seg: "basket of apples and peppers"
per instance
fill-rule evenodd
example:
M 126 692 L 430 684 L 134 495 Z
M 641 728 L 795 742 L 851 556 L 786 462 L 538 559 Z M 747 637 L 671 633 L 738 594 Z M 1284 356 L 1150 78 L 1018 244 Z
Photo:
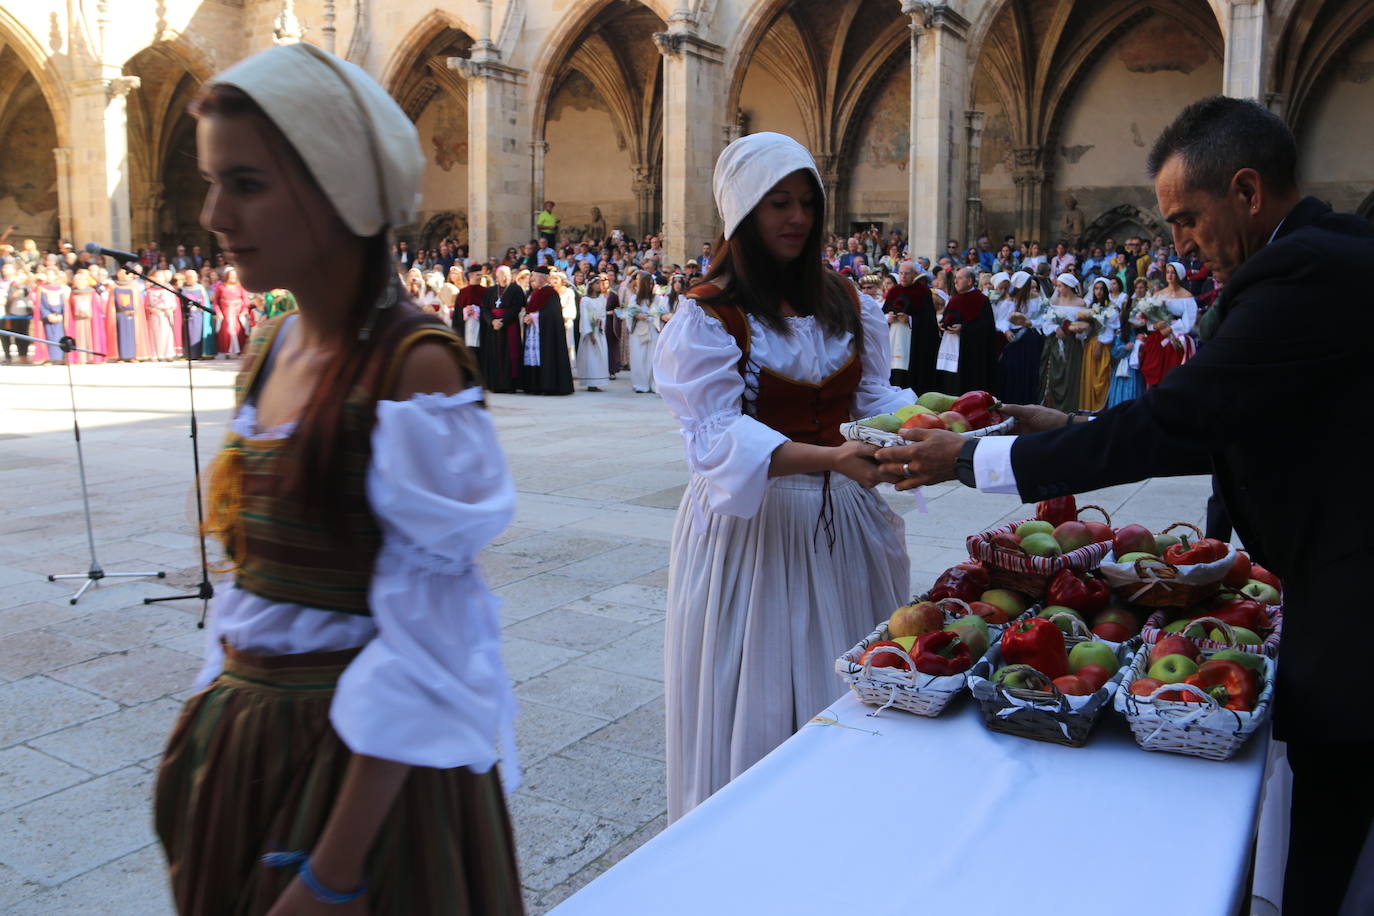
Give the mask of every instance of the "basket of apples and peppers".
M 1252 561 L 1246 551 L 1237 551 L 1234 563 L 1222 581 L 1222 590 L 1212 599 L 1187 609 L 1159 608 L 1146 619 L 1141 635 L 1146 644 L 1153 644 L 1169 634 L 1184 633 L 1205 650 L 1235 649 L 1277 657 L 1283 628 L 1282 585 L 1277 576 Z M 1230 628 L 1221 628 L 1211 620 L 1227 624 Z
M 1103 710 L 1108 707 L 1134 654 L 1134 640 L 1114 645 L 1093 637 L 1079 640 L 1071 645 L 1058 624 L 1069 616 L 1060 615 L 1054 619 L 1030 617 L 1015 621 L 972 671 L 968 683 L 990 730 L 1073 747 L 1083 746 Z
M 1148 607 L 1189 607 L 1212 598 L 1221 590 L 1223 580 L 1234 564 L 1237 550 L 1222 541 L 1204 537 L 1199 529 L 1187 523 L 1175 523 L 1156 535 L 1141 525 L 1127 525 L 1117 531 L 1111 545 L 1111 553 L 1102 560 L 1101 571 L 1111 584 L 1115 593 L 1124 603 Z M 1171 533 L 1174 528 L 1190 528 L 1196 537 L 1176 536 Z
M 1233 649 L 1206 649 L 1183 634 L 1170 634 L 1140 650 L 1126 672 L 1115 700 L 1116 709 L 1126 717 L 1139 747 L 1223 761 L 1233 756 L 1267 718 L 1271 709 L 1275 661 L 1261 654 Z
M 1082 574 L 1096 568 L 1108 551 L 1114 534 L 1108 516 L 1106 523 L 1078 520 L 1080 509 L 1072 495 L 1039 502 L 1035 518 L 970 536 L 966 541 L 969 554 L 988 566 L 993 585 L 1018 591 L 1038 599 L 1045 596 L 1052 579 L 1063 568 Z M 1106 512 L 1097 506 L 1084 506 L 1081 511 L 1094 509 L 1106 516 Z
M 919 715 L 938 716 L 966 683 L 968 671 L 999 638 L 1008 622 L 1032 612 L 1020 595 L 988 589 L 986 572 L 971 561 L 946 570 L 929 593 L 900 608 L 836 662 L 836 670 L 861 702 L 884 709 L 891 707 Z
M 950 430 L 969 437 L 977 437 L 1009 433 L 1016 421 L 1000 413 L 1001 403 L 987 391 L 975 390 L 957 397 L 937 392 L 928 392 L 921 395 L 916 403 L 891 413 L 842 424 L 839 431 L 845 438 L 867 442 L 885 447 L 910 444 L 900 434 L 900 430 L 914 428 Z

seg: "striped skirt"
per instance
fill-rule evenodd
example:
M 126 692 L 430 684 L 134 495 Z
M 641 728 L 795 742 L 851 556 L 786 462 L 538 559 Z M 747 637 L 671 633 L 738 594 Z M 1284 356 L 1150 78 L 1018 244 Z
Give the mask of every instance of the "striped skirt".
M 295 874 L 260 864 L 260 855 L 274 850 L 311 850 L 322 832 L 352 755 L 329 724 L 328 712 L 337 679 L 358 650 L 279 656 L 255 656 L 228 648 L 222 675 L 187 702 L 171 735 L 158 774 L 155 807 L 156 828 L 167 857 L 174 902 L 182 916 L 250 916 L 267 912 Z M 497 770 L 478 775 L 467 768 L 441 769 L 413 767 L 372 847 L 367 866 L 370 912 L 392 916 L 495 916 L 524 912 L 514 844 Z

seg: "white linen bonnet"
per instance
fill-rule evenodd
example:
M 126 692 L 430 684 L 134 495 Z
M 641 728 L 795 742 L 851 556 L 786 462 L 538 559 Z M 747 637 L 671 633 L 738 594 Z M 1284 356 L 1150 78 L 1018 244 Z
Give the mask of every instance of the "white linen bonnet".
M 736 139 L 722 151 L 715 166 L 713 178 L 714 198 L 723 223 L 723 235 L 728 240 L 741 222 L 778 181 L 797 170 L 807 170 L 813 175 L 824 201 L 824 190 L 816 163 L 810 153 L 796 139 L 774 132 L 760 132 Z
M 1012 288 L 1018 290 L 1024 286 L 1031 278 L 1031 273 L 1019 270 L 1012 274 L 1010 280 Z
M 390 95 L 364 70 L 303 41 L 271 48 L 241 61 L 211 79 L 209 84 L 233 86 L 252 98 L 296 150 L 349 229 L 357 236 L 372 237 L 384 229 L 413 222 L 421 200 L 420 180 L 425 160 L 414 125 Z
M 1168 266 L 1172 268 L 1178 279 L 1181 285 L 1186 280 L 1187 270 L 1185 266 L 1180 262 L 1175 261 L 1169 262 Z
M 1072 273 L 1065 272 L 1056 277 L 1056 282 L 1060 283 L 1072 289 L 1076 292 L 1080 289 L 1080 284 L 1077 278 Z

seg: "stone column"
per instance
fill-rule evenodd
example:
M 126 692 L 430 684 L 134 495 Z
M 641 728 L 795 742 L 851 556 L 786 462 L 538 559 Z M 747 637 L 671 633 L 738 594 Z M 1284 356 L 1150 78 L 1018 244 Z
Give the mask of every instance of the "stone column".
M 1023 147 L 1014 150 L 1013 180 L 1017 190 L 1018 240 L 1040 240 L 1043 248 L 1045 239 L 1041 239 L 1046 172 L 1043 167 L 1044 151 L 1043 147 Z
M 847 177 L 841 165 L 839 156 L 835 154 L 823 154 L 816 157 L 826 199 L 826 207 L 829 224 L 825 230 L 844 236 L 848 235 L 847 204 Z
M 137 77 L 118 76 L 74 81 L 72 123 L 90 125 L 99 129 L 76 131 L 70 159 L 72 178 L 70 199 L 73 244 L 96 241 L 108 247 L 128 250 L 133 244 L 130 221 L 127 94 L 141 84 Z
M 73 203 L 72 171 L 73 149 L 69 147 L 60 147 L 53 150 L 56 162 L 56 169 L 58 196 L 59 233 L 62 239 L 71 240 L 75 244 L 72 207 Z
M 1268 21 L 1266 0 L 1230 0 L 1226 28 L 1222 94 L 1233 97 L 1266 102 L 1264 79 L 1267 57 Z
M 530 225 L 531 237 L 534 237 L 534 216 L 542 210 L 545 199 L 544 193 L 545 179 L 545 160 L 550 147 L 549 143 L 544 139 L 530 141 L 531 161 L 531 182 L 529 208 L 527 221 Z M 557 246 L 556 236 L 553 245 Z
M 449 67 L 460 72 L 468 81 L 468 140 L 469 144 L 468 211 L 471 255 L 478 258 L 499 257 L 507 247 L 522 244 L 529 239 L 532 229 L 529 208 L 531 161 L 527 156 L 531 139 L 528 111 L 523 98 L 525 71 L 500 63 L 499 54 L 488 42 L 484 49 L 474 45 L 473 58 L 448 58 Z
M 705 242 L 714 241 L 720 230 L 711 189 L 715 161 L 722 147 L 722 116 L 721 111 L 724 48 L 698 36 L 696 23 L 686 11 L 679 10 L 668 20 L 668 31 L 653 34 L 654 41 L 663 57 L 663 218 L 665 262 L 682 264 Z
M 902 10 L 912 18 L 911 54 L 912 58 L 911 143 L 909 154 L 909 236 L 913 256 L 943 254 L 946 239 L 962 232 L 965 202 L 960 190 L 964 183 L 962 139 L 967 98 L 966 34 L 970 23 L 947 5 L 905 1 Z
M 965 244 L 971 246 L 978 236 L 986 233 L 981 196 L 981 139 L 985 118 L 985 112 L 978 110 L 969 110 L 965 112 L 967 124 L 967 158 L 966 183 Z
M 653 169 L 643 164 L 634 164 L 633 172 L 632 190 L 635 198 L 636 208 L 636 220 L 633 235 L 641 236 L 654 230 L 653 210 L 654 194 L 657 189 L 653 177 Z
M 148 183 L 144 190 L 144 196 L 140 199 L 132 202 L 133 218 L 132 237 L 135 245 L 140 247 L 146 242 L 155 240 L 161 242 L 159 235 L 159 217 L 164 200 L 163 196 L 164 188 L 161 182 L 154 180 Z

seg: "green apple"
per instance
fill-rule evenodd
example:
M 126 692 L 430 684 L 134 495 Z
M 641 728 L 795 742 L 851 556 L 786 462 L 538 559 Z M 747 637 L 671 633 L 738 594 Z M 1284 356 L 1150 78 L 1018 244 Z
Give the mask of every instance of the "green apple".
M 1047 676 L 1031 666 L 1027 665 L 1009 665 L 999 669 L 995 672 L 993 681 L 996 685 L 1012 689 L 1043 691 L 1049 691 L 1051 682 Z
M 1070 615 L 1053 620 L 1056 626 L 1067 635 L 1083 632 L 1077 629 L 1070 618 L 1077 618 L 1081 623 L 1082 617 L 1078 611 L 1064 606 L 1048 606 L 1042 610 L 1038 616 L 1042 618 L 1049 619 L 1061 614 Z M 1087 629 L 1085 623 L 1084 632 Z
M 1256 671 L 1263 672 L 1265 667 L 1264 657 L 1257 653 L 1234 649 L 1228 649 L 1215 652 L 1211 655 L 1210 660 L 1225 660 L 1234 661 L 1246 667 Z
M 1258 635 L 1247 628 L 1241 627 L 1233 627 L 1235 635 L 1234 639 L 1228 639 L 1220 628 L 1213 628 L 1207 637 L 1215 642 L 1245 645 L 1260 645 L 1261 641 Z
M 909 405 L 899 409 L 893 414 L 900 422 L 904 422 L 913 416 L 919 414 L 931 414 L 936 412 L 920 405 Z
M 1046 557 L 1059 556 L 1062 552 L 1061 547 L 1051 534 L 1045 533 L 1034 533 L 1022 539 L 1020 547 L 1028 554 L 1033 556 Z
M 1157 679 L 1166 684 L 1180 683 L 1197 672 L 1198 666 L 1196 662 L 1182 654 L 1171 654 L 1160 659 L 1150 666 L 1146 676 Z
M 904 421 L 896 415 L 892 414 L 884 414 L 862 421 L 860 425 L 870 428 L 889 433 L 894 433 L 898 431 Z
M 1025 611 L 1027 605 L 1022 596 L 1017 592 L 1007 589 L 990 589 L 982 593 L 979 600 L 992 604 L 1002 609 L 1010 617 L 1015 617 Z
M 1029 535 L 1037 533 L 1052 534 L 1055 526 L 1048 521 L 1038 520 L 1031 520 L 1022 523 L 1015 529 L 1014 533 L 1019 537 L 1024 538 Z
M 957 397 L 937 392 L 926 392 L 917 399 L 917 405 L 936 413 L 946 412 L 952 409 Z
M 986 623 L 982 618 L 975 615 L 967 615 L 947 625 L 944 629 L 957 633 L 959 637 L 969 649 L 971 656 L 975 659 L 981 658 L 986 652 L 990 643 L 990 638 Z
M 1181 539 L 1178 536 L 1170 534 L 1161 534 L 1155 535 L 1156 551 L 1156 556 L 1163 556 L 1165 550 L 1169 547 L 1181 543 Z
M 1143 559 L 1154 560 L 1158 561 L 1160 557 L 1146 552 L 1138 551 L 1129 553 L 1117 559 L 1118 563 L 1133 563 L 1138 560 Z
M 892 640 L 902 647 L 909 655 L 913 653 L 914 646 L 918 639 L 916 636 L 903 636 L 901 637 L 896 637 Z
M 1186 619 L 1181 619 L 1168 624 L 1164 629 L 1164 633 L 1180 633 L 1191 639 L 1201 639 L 1206 638 L 1206 631 L 1204 626 L 1200 624 L 1194 624 L 1192 620 Z
M 1241 593 L 1250 598 L 1261 602 L 1267 605 L 1278 605 L 1281 600 L 1280 592 L 1272 586 L 1259 580 L 1252 579 L 1241 589 Z
M 1092 664 L 1100 665 L 1104 667 L 1114 675 L 1119 667 L 1116 653 L 1104 643 L 1093 640 L 1088 640 L 1077 644 L 1070 650 L 1068 658 L 1070 674 L 1076 674 L 1081 667 Z

